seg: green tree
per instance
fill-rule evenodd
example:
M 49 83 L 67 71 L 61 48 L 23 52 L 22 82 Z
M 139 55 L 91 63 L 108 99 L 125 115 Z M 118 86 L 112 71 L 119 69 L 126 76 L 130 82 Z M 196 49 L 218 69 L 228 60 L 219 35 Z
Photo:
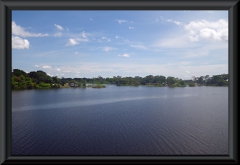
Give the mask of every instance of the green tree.
M 175 78 L 170 76 L 166 78 L 168 79 L 166 80 L 168 85 L 171 86 L 175 83 Z
M 179 81 L 179 85 L 181 86 L 185 86 L 186 85 L 184 81 L 181 79 Z
M 202 76 L 200 77 L 199 77 L 197 81 L 199 85 L 200 84 L 203 84 L 204 80 L 203 82 L 203 76 Z
M 27 73 L 22 70 L 16 69 L 13 70 L 13 75 L 18 76 L 18 77 L 22 75 L 25 76 L 27 76 Z
M 83 80 L 82 86 L 85 87 L 86 87 L 86 82 L 87 84 L 86 80 Z

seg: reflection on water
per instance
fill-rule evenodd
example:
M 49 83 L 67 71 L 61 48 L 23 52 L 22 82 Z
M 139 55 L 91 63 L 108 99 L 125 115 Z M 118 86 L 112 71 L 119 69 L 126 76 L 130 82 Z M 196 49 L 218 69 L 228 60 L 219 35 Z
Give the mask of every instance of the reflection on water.
M 74 88 L 51 90 L 38 90 L 12 91 L 12 154 L 15 155 L 228 155 L 228 87 L 196 87 L 192 88 L 188 87 L 183 88 L 151 87 L 119 87 L 112 85 L 108 85 L 105 89 L 94 89 L 90 88 L 84 89 L 78 88 Z
M 198 95 L 188 94 L 185 94 L 181 95 L 176 95 L 170 96 L 172 95 L 151 96 L 133 97 L 116 98 L 104 99 L 95 99 L 83 101 L 79 100 L 80 101 L 74 101 L 64 102 L 60 103 L 60 102 L 52 104 L 38 105 L 26 106 L 14 108 L 11 110 L 16 111 L 31 110 L 35 110 L 49 109 L 56 108 L 64 108 L 81 106 L 85 106 L 94 105 L 111 103 L 125 101 L 141 100 L 152 99 L 163 99 L 178 98 L 191 97 L 195 97 Z

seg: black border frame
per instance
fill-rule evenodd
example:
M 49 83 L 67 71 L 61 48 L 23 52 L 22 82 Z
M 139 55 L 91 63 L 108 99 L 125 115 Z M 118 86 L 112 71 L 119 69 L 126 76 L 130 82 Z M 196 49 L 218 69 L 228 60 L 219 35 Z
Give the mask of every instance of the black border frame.
M 137 1 L 131 0 L 126 1 L 116 0 L 36 0 L 0 0 L 0 164 L 77 164 L 84 163 L 88 164 L 92 163 L 99 164 L 119 164 L 123 163 L 134 164 L 194 164 L 239 164 L 238 151 L 238 123 L 237 119 L 238 113 L 237 91 L 238 87 L 238 78 L 237 69 L 239 50 L 238 46 L 239 40 L 238 33 L 239 25 L 239 0 L 139 0 Z M 228 10 L 229 18 L 229 64 L 229 136 L 229 156 L 140 156 L 87 156 L 15 156 L 11 156 L 11 89 L 11 47 L 11 10 Z

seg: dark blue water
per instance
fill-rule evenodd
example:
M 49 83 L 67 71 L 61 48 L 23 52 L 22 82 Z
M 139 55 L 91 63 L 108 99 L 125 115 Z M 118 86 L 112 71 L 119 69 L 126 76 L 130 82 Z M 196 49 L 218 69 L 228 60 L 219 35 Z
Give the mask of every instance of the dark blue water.
M 179 88 L 157 87 L 119 87 L 112 85 L 108 85 L 107 88 L 98 89 L 94 88 L 69 88 L 59 89 L 12 91 L 12 155 L 228 155 L 228 87 L 191 87 Z

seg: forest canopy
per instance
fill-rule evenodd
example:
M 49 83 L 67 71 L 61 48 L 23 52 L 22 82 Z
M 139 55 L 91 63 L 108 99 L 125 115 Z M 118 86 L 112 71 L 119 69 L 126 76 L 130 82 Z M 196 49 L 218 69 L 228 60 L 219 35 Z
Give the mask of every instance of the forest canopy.
M 134 77 L 130 77 L 114 76 L 111 78 L 108 77 L 106 78 L 99 76 L 95 78 L 63 78 L 65 77 L 59 78 L 56 76 L 49 76 L 45 72 L 40 70 L 27 73 L 25 71 L 18 69 L 14 69 L 12 72 L 12 89 L 39 89 L 54 88 L 58 88 L 65 87 L 65 84 L 72 84 L 70 83 L 76 84 L 77 87 L 87 87 L 87 84 L 98 84 L 93 87 L 103 87 L 99 84 L 114 84 L 118 86 L 137 86 L 141 85 L 152 86 L 163 87 L 161 86 L 176 87 L 181 87 L 190 86 L 190 87 L 202 85 L 211 86 L 228 86 L 228 74 L 214 75 L 211 78 L 209 75 L 197 77 L 192 76 L 192 79 L 184 80 L 170 76 L 166 77 L 161 75 L 152 76 L 154 75 L 149 75 L 145 77 L 136 76 Z

